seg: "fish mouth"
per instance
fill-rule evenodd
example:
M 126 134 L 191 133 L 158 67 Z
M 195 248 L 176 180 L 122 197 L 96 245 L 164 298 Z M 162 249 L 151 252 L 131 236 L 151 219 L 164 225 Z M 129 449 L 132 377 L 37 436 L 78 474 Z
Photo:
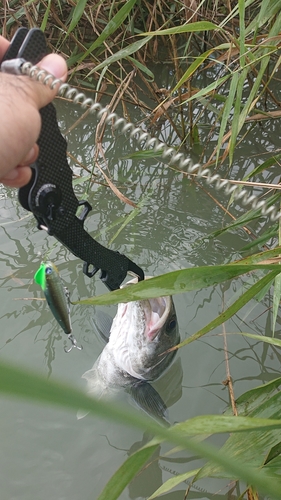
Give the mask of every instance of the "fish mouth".
M 168 318 L 172 307 L 172 301 L 170 296 L 160 297 L 140 300 L 125 304 L 122 313 L 122 317 L 129 313 L 128 309 L 131 308 L 131 320 L 135 319 L 138 324 L 142 323 L 143 327 L 143 335 L 150 341 L 154 341 L 160 332 Z M 134 278 L 122 286 L 127 286 L 131 284 L 137 283 L 138 279 Z M 153 276 L 147 276 L 147 280 Z
M 145 317 L 145 328 L 144 335 L 151 341 L 155 340 L 157 336 L 165 324 L 167 320 L 170 311 L 171 301 L 170 297 L 160 297 L 151 299 L 141 302 L 141 306 Z

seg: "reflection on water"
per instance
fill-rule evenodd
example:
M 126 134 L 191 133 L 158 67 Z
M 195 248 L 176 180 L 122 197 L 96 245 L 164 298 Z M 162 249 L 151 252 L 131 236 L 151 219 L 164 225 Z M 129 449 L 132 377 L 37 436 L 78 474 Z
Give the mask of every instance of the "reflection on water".
M 109 126 L 105 132 L 103 145 L 112 179 L 121 192 L 141 207 L 118 234 L 117 220 L 124 222 L 133 209 L 122 203 L 109 189 L 97 183 L 92 186 L 88 197 L 93 209 L 86 223 L 87 229 L 105 245 L 113 238 L 111 248 L 121 251 L 141 266 L 147 275 L 157 275 L 180 268 L 224 263 L 239 257 L 241 248 L 252 239 L 242 230 L 225 234 L 219 238 L 209 239 L 208 234 L 230 221 L 212 197 L 227 207 L 225 196 L 209 188 L 207 192 L 180 173 L 176 173 L 154 158 L 133 161 L 127 158 L 136 146 L 133 140 L 119 137 L 114 142 Z M 45 232 L 37 230 L 34 220 L 18 204 L 15 191 L 2 188 L 0 206 L 2 224 L 0 258 L 1 271 L 0 308 L 1 327 L 0 348 L 2 358 L 85 389 L 81 375 L 92 366 L 102 349 L 93 331 L 94 308 L 82 306 L 71 307 L 73 334 L 83 346 L 83 352 L 74 351 L 66 355 L 63 349 L 66 338 L 51 315 L 33 278 L 44 254 L 49 250 L 51 260 L 55 262 L 73 300 L 107 292 L 98 278 L 90 279 L 82 274 L 82 264 Z M 2 472 L 1 497 L 16 500 L 70 500 L 95 498 L 115 471 L 132 452 L 150 438 L 135 430 L 90 417 L 77 421 L 76 414 L 55 408 L 45 408 L 4 397 L 2 401 L 0 436 L 1 441 L 0 464 Z M 225 411 L 229 401 L 227 389 L 222 383 L 226 377 L 224 359 L 222 329 L 218 329 L 181 350 L 169 374 L 155 382 L 154 386 L 169 407 L 170 421 L 177 422 L 201 414 L 219 414 Z M 228 335 L 227 340 L 231 372 L 236 397 L 247 390 L 274 378 L 279 374 L 280 354 L 276 348 L 234 335 Z M 233 283 L 177 296 L 175 302 L 182 339 L 189 336 L 204 326 L 222 310 L 224 304 L 228 304 L 240 295 L 251 276 L 246 276 Z M 167 479 L 199 466 L 201 462 L 183 451 L 170 455 L 168 445 L 162 445 L 151 458 L 150 463 L 121 495 L 122 500 L 147 497 Z M 226 332 L 271 333 L 271 302 L 269 294 L 261 304 L 253 300 L 226 324 Z M 272 150 L 277 142 L 273 123 L 271 133 L 263 126 L 252 133 L 246 146 L 242 143 L 237 146 L 234 176 L 241 178 L 254 166 L 258 156 Z M 69 151 L 81 163 L 91 168 L 93 164 L 95 123 L 89 116 L 68 134 Z M 226 498 L 229 487 L 217 480 L 192 487 L 189 498 L 209 498 L 216 491 L 216 498 Z M 78 116 L 76 111 L 65 103 L 58 103 L 59 113 L 63 129 L 69 128 Z M 182 499 L 187 485 L 181 485 L 163 497 L 168 500 Z M 274 182 L 278 171 L 259 173 L 260 180 Z M 86 186 L 80 184 L 75 188 L 80 198 L 84 197 Z M 77 163 L 74 167 L 75 174 L 87 175 Z M 238 204 L 231 208 L 235 217 L 242 212 Z M 258 220 L 252 228 L 257 232 L 264 222 Z M 219 436 L 214 442 L 219 446 L 224 440 Z M 238 498 L 238 492 L 234 489 L 232 498 Z M 105 310 L 115 315 L 114 307 Z M 277 321 L 277 336 L 280 330 L 280 320 Z M 160 132 L 164 137 L 167 130 L 163 128 Z M 101 174 L 97 174 L 99 182 L 103 182 Z M 201 135 L 208 132 L 203 126 Z

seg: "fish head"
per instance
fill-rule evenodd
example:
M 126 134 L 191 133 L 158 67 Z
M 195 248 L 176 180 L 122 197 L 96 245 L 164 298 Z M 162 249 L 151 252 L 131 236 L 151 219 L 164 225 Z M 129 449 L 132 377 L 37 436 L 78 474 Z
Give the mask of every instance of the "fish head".
M 143 300 L 119 304 L 117 313 L 113 321 L 110 334 L 109 346 L 113 354 L 116 366 L 133 377 L 143 380 L 153 380 L 159 377 L 171 363 L 176 351 L 166 352 L 170 349 L 178 344 L 180 340 L 178 325 L 173 299 L 169 296 L 156 298 Z

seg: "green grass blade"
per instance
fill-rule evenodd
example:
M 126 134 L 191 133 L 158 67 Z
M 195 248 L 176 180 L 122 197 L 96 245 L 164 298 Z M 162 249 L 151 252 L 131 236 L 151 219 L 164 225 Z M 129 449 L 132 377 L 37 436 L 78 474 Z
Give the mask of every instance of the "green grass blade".
M 259 165 L 243 177 L 242 181 L 247 181 L 248 179 L 257 175 L 267 169 L 277 164 L 279 165 L 280 163 L 279 161 L 281 157 L 280 153 L 269 158 L 260 165 Z M 233 199 L 233 195 L 232 194 L 229 204 L 231 204 L 231 203 Z M 241 189 L 243 189 L 243 186 L 241 186 Z
M 275 248 L 274 249 L 260 252 L 246 257 L 238 261 L 236 261 L 237 264 L 241 263 L 242 264 L 255 264 L 263 262 L 267 261 L 266 260 L 278 257 L 281 253 L 281 247 L 279 246 Z
M 153 446 L 145 447 L 139 450 L 129 457 L 115 473 L 108 482 L 102 492 L 97 498 L 97 500 L 117 500 L 122 492 L 129 483 L 144 465 L 153 453 L 158 447 L 158 444 Z
M 259 209 L 252 209 L 254 210 L 250 210 L 238 218 L 237 218 L 235 222 L 231 223 L 223 228 L 213 232 L 208 235 L 209 238 L 214 238 L 222 234 L 230 229 L 232 229 L 236 227 L 242 226 L 261 216 L 261 210 Z M 279 200 L 280 200 L 280 193 L 276 193 L 278 194 L 274 195 L 267 199 L 268 205 L 269 206 L 275 203 Z
M 133 209 L 129 214 L 124 217 L 122 217 L 122 222 L 120 226 L 110 240 L 108 244 L 111 245 L 112 243 L 125 227 L 138 215 L 143 206 L 147 203 L 149 199 L 152 195 L 153 194 L 153 190 L 152 189 L 148 189 L 144 196 L 142 198 L 139 202 L 136 208 Z
M 30 373 L 17 367 L 13 367 L 1 362 L 0 367 L 0 392 L 7 395 L 21 397 L 29 399 L 36 403 L 55 404 L 75 411 L 79 408 L 94 412 L 95 414 L 108 419 L 121 422 L 125 425 L 129 425 L 149 431 L 163 439 L 189 450 L 205 458 L 221 468 L 227 473 L 253 485 L 276 500 L 280 500 L 280 491 L 281 485 L 280 481 L 268 479 L 262 471 L 251 468 L 241 461 L 237 461 L 227 453 L 223 453 L 208 443 L 197 441 L 185 435 L 174 427 L 169 429 L 165 428 L 138 412 L 128 411 L 128 408 L 122 408 L 115 404 L 91 398 L 69 385 L 45 379 L 42 375 Z M 238 419 L 233 417 L 233 424 Z M 269 420 L 269 425 L 275 423 Z
M 209 234 L 207 238 L 215 238 L 226 232 L 235 228 L 238 228 L 247 224 L 247 223 L 261 217 L 259 216 L 261 215 L 260 210 L 251 210 L 237 219 L 235 222 L 231 223 L 223 228 L 215 231 Z
M 237 335 L 241 335 L 258 341 L 262 342 L 279 347 L 281 347 L 281 340 L 271 337 L 269 337 L 257 334 L 252 334 L 245 332 L 232 332 L 227 334 L 232 335 L 232 334 Z
M 232 416 L 224 416 L 208 415 L 193 418 L 174 426 L 174 431 L 184 436 L 192 436 L 234 432 L 244 432 L 261 430 L 263 431 L 277 429 L 281 429 L 281 420 L 274 419 L 240 417 L 236 418 Z M 143 448 L 142 448 L 129 457 L 111 478 L 97 500 L 116 500 L 124 489 L 142 467 L 163 440 L 155 438 Z M 157 490 L 150 498 L 154 498 L 161 494 L 170 490 L 182 482 L 198 473 L 199 469 L 190 471 L 168 481 Z
M 261 430 L 281 429 L 281 419 L 255 418 L 244 416 L 240 416 L 234 417 L 233 415 L 229 416 L 221 415 L 204 415 L 191 418 L 183 422 L 177 424 L 170 430 L 184 436 L 206 436 L 223 433 L 236 433 Z
M 147 32 L 142 33 L 140 36 L 150 35 L 155 36 L 173 35 L 185 33 L 189 33 L 205 31 L 217 30 L 221 29 L 218 26 L 211 22 L 207 21 L 198 21 L 200 22 L 190 23 L 184 25 L 166 29 Z
M 125 227 L 138 215 L 141 208 L 139 204 L 136 208 L 131 211 L 125 219 L 123 217 L 123 221 L 122 223 L 118 229 L 112 237 L 109 242 L 109 245 L 113 244 L 112 243 L 118 236 Z
M 266 458 L 265 465 L 269 464 L 273 459 L 274 461 L 278 456 L 279 460 L 279 472 L 281 468 L 281 461 L 280 463 L 281 457 L 281 441 L 271 448 L 271 449 Z
M 244 434 L 233 432 L 221 449 L 229 455 L 235 455 L 237 460 L 241 459 L 247 463 L 251 467 L 257 470 L 262 468 L 272 449 L 275 454 L 280 442 L 280 431 L 272 429 L 261 429 L 257 431 L 253 429 Z M 247 400 L 243 410 L 243 405 L 240 405 L 241 416 L 247 415 L 251 419 L 257 422 L 261 419 L 271 420 L 277 420 L 281 421 L 281 394 L 278 389 L 268 397 L 261 399 L 257 398 L 250 410 Z M 205 466 L 199 473 L 197 477 L 204 477 L 208 476 L 217 477 L 225 477 L 225 473 L 222 469 L 217 467 L 210 463 Z M 274 474 L 271 474 L 271 480 L 275 479 Z M 278 479 L 280 479 L 280 474 L 281 470 L 279 469 Z
M 257 408 L 263 403 L 268 400 L 274 394 L 281 384 L 281 377 L 270 381 L 247 391 L 240 396 L 236 400 L 236 406 L 238 410 L 238 414 L 241 415 L 248 416 L 251 412 Z M 229 409 L 227 412 L 231 411 Z
M 273 310 L 272 329 L 272 334 L 274 337 L 276 323 L 279 310 L 281 294 L 281 274 L 280 274 L 276 276 L 274 285 L 273 302 Z M 278 242 L 280 246 L 281 240 L 281 224 L 279 219 L 278 230 Z
M 245 120 L 249 113 L 252 106 L 253 102 L 256 97 L 263 77 L 268 64 L 270 60 L 270 56 L 265 56 L 263 60 L 261 62 L 260 69 L 254 82 L 248 98 L 245 104 L 239 117 L 239 118 L 236 137 L 240 131 L 245 122 Z
M 267 169 L 277 164 L 279 165 L 279 161 L 281 157 L 281 155 L 280 153 L 271 157 L 266 160 L 260 165 L 259 165 L 256 167 L 250 172 L 244 176 L 242 180 L 245 181 L 246 181 L 250 178 L 255 176 Z
M 271 283 L 279 271 L 273 271 L 261 279 L 256 283 L 240 297 L 227 309 L 216 318 L 190 337 L 178 344 L 177 348 L 181 348 L 186 345 L 200 338 L 207 333 L 215 328 L 219 326 L 229 319 L 235 314 L 247 303 L 253 298 L 269 283 Z
M 83 184 L 88 181 L 92 178 L 92 175 L 90 174 L 88 175 L 83 176 L 79 177 L 75 177 L 77 178 L 73 179 L 72 184 L 74 186 L 76 186 L 80 184 Z
M 274 338 L 276 323 L 277 319 L 279 310 L 281 294 L 281 274 L 278 274 L 275 278 L 274 283 L 273 301 L 273 305 L 272 330 L 272 334 Z
M 96 305 L 108 305 L 145 299 L 177 294 L 200 289 L 215 285 L 237 277 L 249 272 L 261 269 L 270 271 L 274 269 L 275 275 L 279 272 L 277 269 L 278 264 L 260 264 L 250 265 L 237 263 L 218 266 L 205 266 L 194 268 L 190 268 L 172 272 L 140 282 L 136 284 L 102 295 L 73 302 L 73 304 Z
M 280 0 L 270 0 L 270 2 L 267 0 L 263 0 L 257 14 L 249 25 L 246 29 L 246 35 L 249 35 L 253 31 L 255 31 L 260 28 L 270 20 L 274 18 L 274 16 L 280 12 Z
M 220 154 L 220 150 L 222 145 L 222 140 L 225 132 L 226 126 L 229 120 L 230 114 L 233 104 L 237 89 L 238 82 L 239 78 L 239 73 L 237 72 L 233 74 L 231 78 L 231 82 L 227 98 L 224 105 L 221 121 L 217 146 L 217 152 L 216 161 L 218 164 Z
M 177 486 L 181 483 L 194 476 L 198 473 L 200 469 L 195 469 L 178 475 L 169 479 L 162 484 L 147 500 L 152 500 L 157 497 L 163 494 L 168 492 L 172 489 Z
M 72 15 L 72 19 L 69 27 L 67 33 L 68 36 L 73 30 L 76 26 L 80 20 L 84 12 L 87 2 L 87 0 L 78 0 L 75 7 Z
M 52 0 L 48 0 L 48 3 L 47 8 L 44 15 L 40 28 L 43 32 L 45 31 L 49 15 L 51 7 L 51 4 Z
M 127 57 L 136 52 L 152 38 L 149 35 L 148 37 L 133 43 L 130 45 L 118 51 L 114 54 L 106 59 L 101 63 L 97 65 L 94 69 L 89 72 L 88 76 L 89 76 L 94 72 L 98 71 L 106 66 L 110 66 L 109 65 L 122 59 Z
M 245 46 L 245 0 L 238 0 L 239 20 L 239 39 L 240 59 L 240 66 L 242 69 L 245 65 L 245 55 L 246 51 Z
M 185 72 L 184 74 L 180 79 L 174 88 L 172 89 L 171 94 L 179 89 L 193 74 L 197 69 L 209 56 L 213 51 L 215 49 L 211 49 L 198 56 Z
M 270 61 L 270 55 L 267 55 L 266 51 L 271 49 L 262 48 L 264 55 L 262 61 L 261 59 L 260 67 L 259 71 L 254 81 L 250 94 L 244 107 L 239 118 L 238 130 L 238 134 L 244 124 L 246 118 L 253 105 L 253 103 L 258 93 L 261 82 L 264 75 L 267 67 Z M 280 12 L 268 34 L 268 37 L 276 37 L 280 31 L 281 19 L 281 14 Z M 273 44 L 277 44 L 276 40 Z M 277 46 L 276 49 L 277 52 Z
M 237 136 L 240 130 L 239 125 L 239 121 L 241 105 L 243 93 L 244 86 L 248 71 L 246 67 L 241 73 L 238 80 L 236 95 L 233 118 L 232 123 L 231 133 L 229 145 L 229 159 L 230 165 L 232 164 L 234 152 L 235 149 Z
M 131 11 L 135 4 L 137 0 L 127 0 L 124 5 L 120 8 L 115 16 L 109 21 L 99 37 L 95 40 L 83 55 L 80 60 L 81 62 L 85 58 L 98 47 L 102 45 L 105 40 L 117 30 L 127 17 Z
M 243 252 L 250 250 L 255 247 L 260 246 L 264 244 L 270 240 L 272 238 L 277 236 L 278 234 L 276 225 L 274 225 L 269 228 L 270 229 L 253 241 L 243 247 L 240 251 Z
M 195 94 L 189 98 L 182 102 L 184 103 L 181 104 L 185 104 L 195 99 L 199 99 L 199 98 L 208 94 L 221 85 L 230 78 L 231 74 L 228 74 L 216 80 L 210 84 L 206 87 L 203 88 Z
M 238 13 L 238 2 L 233 8 L 229 14 L 225 16 L 224 17 L 223 21 L 220 23 L 220 27 L 222 27 L 229 23 Z M 245 8 L 249 7 L 250 5 L 256 1 L 257 0 L 247 0 L 245 3 Z
M 127 56 L 127 59 L 135 66 L 139 69 L 151 79 L 148 81 L 154 81 L 154 75 L 150 69 L 148 67 L 141 63 L 137 60 L 136 59 L 129 56 Z
M 157 151 L 151 150 L 142 150 L 138 151 L 133 151 L 124 156 L 121 157 L 121 160 L 131 159 L 144 160 L 157 158 L 161 158 L 164 150 Z

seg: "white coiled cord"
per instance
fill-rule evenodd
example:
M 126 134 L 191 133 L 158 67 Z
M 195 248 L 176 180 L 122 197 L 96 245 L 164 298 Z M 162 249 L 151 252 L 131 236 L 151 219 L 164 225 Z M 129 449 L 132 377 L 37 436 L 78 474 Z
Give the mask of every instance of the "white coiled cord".
M 261 214 L 269 217 L 271 221 L 277 221 L 281 216 L 281 211 L 274 205 L 269 206 L 266 200 L 259 200 L 257 196 L 248 194 L 247 190 L 231 183 L 229 179 L 221 179 L 218 174 L 212 174 L 209 169 L 205 168 L 199 164 L 192 164 L 191 159 L 185 157 L 183 153 L 176 152 L 175 149 L 160 141 L 124 118 L 119 117 L 115 112 L 111 113 L 107 107 L 102 107 L 101 103 L 95 103 L 93 99 L 87 98 L 85 94 L 56 78 L 52 75 L 28 62 L 24 62 L 19 69 L 21 73 L 28 76 L 32 79 L 39 81 L 53 89 L 58 87 L 57 94 L 72 100 L 75 104 L 79 104 L 84 109 L 89 108 L 89 113 L 97 113 L 98 119 L 102 119 L 106 114 L 105 122 L 107 124 L 111 123 L 115 129 L 119 129 L 122 134 L 128 134 L 138 142 L 142 149 L 147 150 L 152 150 L 161 154 L 162 158 L 184 170 L 186 174 L 192 174 L 199 178 L 205 177 L 205 182 L 209 185 L 214 185 L 215 189 L 219 190 L 223 189 L 227 195 L 232 195 L 232 199 L 239 200 L 242 205 L 249 206 L 255 210 L 261 210 Z

